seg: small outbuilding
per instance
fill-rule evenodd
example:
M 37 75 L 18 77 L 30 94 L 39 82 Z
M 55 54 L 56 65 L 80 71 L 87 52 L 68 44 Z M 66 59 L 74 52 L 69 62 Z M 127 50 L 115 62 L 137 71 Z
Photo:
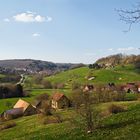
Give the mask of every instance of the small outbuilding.
M 51 103 L 51 107 L 55 109 L 61 109 L 70 107 L 70 100 L 62 93 L 55 93 L 52 97 Z
M 16 104 L 15 104 L 13 108 L 15 109 L 20 108 L 24 109 L 23 110 L 23 115 L 27 116 L 25 115 L 32 115 L 37 113 L 35 112 L 37 112 L 35 107 L 34 107 L 29 103 L 21 99 L 19 99 Z
M 23 108 L 16 108 L 14 109 L 8 110 L 2 113 L 1 116 L 2 119 L 7 120 L 13 119 L 23 116 Z

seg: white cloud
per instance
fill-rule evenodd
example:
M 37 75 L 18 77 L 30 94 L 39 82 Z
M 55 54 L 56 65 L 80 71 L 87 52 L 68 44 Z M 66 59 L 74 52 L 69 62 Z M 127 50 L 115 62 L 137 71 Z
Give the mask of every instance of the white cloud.
M 132 47 L 126 47 L 122 48 L 118 48 L 117 50 L 120 51 L 131 51 L 138 50 L 138 48 Z
M 47 16 L 47 22 L 51 22 L 52 21 L 52 17 Z
M 35 13 L 30 11 L 26 11 L 28 12 L 21 13 L 14 16 L 13 17 L 15 21 L 20 22 L 26 22 L 24 23 L 31 22 L 43 22 L 47 21 L 48 22 L 52 21 L 52 17 L 47 17 L 49 16 L 45 17 L 40 15 L 38 15 Z
M 22 13 L 20 14 L 15 15 L 17 16 L 13 16 L 14 20 L 20 22 L 34 22 L 34 15 L 30 13 Z
M 6 18 L 3 20 L 6 22 L 10 22 L 10 19 Z
M 46 18 L 39 15 L 38 14 L 35 18 L 34 16 L 34 20 L 37 22 L 42 22 L 46 21 Z
M 32 35 L 33 37 L 37 37 L 42 36 L 38 33 L 33 33 Z

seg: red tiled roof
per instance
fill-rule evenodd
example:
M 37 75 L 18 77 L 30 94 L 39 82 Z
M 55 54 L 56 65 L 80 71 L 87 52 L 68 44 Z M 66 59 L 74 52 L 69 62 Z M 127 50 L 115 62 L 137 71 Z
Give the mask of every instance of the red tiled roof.
M 52 99 L 56 101 L 60 100 L 63 96 L 66 96 L 62 93 L 55 93 L 52 97 Z

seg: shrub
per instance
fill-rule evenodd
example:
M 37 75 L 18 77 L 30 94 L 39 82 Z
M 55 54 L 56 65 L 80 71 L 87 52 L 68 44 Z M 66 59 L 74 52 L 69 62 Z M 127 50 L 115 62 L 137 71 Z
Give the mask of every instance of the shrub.
M 1 125 L 0 126 L 0 130 L 8 129 L 16 126 L 16 123 L 13 121 L 9 121 L 11 122 L 7 122 Z
M 49 95 L 46 93 L 45 93 L 38 95 L 36 98 L 36 100 L 41 101 L 45 100 L 49 100 Z
M 51 82 L 47 80 L 43 80 L 42 83 L 42 84 L 44 87 L 44 88 L 48 89 L 52 89 L 53 87 Z
M 65 86 L 65 84 L 63 83 L 54 83 L 53 86 L 54 89 L 63 89 Z
M 40 102 L 40 106 L 36 107 L 40 109 L 41 109 L 42 114 L 47 116 L 48 115 L 52 115 L 51 111 L 51 107 L 50 103 L 49 96 L 48 94 L 42 94 L 38 96 L 37 95 L 36 100 Z
M 137 94 L 131 93 L 127 93 L 124 98 L 125 101 L 133 101 L 138 99 L 138 98 Z
M 19 97 L 23 97 L 24 96 L 23 93 L 23 88 L 20 84 L 14 85 L 10 84 L 6 84 L 4 85 L 0 85 L 0 99 L 6 98 Z
M 49 101 L 43 101 L 41 107 L 42 111 L 41 111 L 44 116 L 47 116 L 52 115 L 51 111 L 51 107 L 49 103 L 47 102 Z
M 108 111 L 111 113 L 115 114 L 126 111 L 126 108 L 120 105 L 117 105 L 113 104 L 109 106 Z

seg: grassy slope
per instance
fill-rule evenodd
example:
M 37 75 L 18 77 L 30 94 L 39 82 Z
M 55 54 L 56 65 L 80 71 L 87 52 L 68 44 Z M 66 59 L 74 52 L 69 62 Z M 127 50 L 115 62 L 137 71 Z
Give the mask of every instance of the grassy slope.
M 20 118 L 16 120 L 17 125 L 16 127 L 1 131 L 0 136 L 1 140 L 11 140 L 16 139 L 23 140 L 27 139 L 38 140 L 47 140 L 45 139 L 54 140 L 72 140 L 70 139 L 77 140 L 83 140 L 81 139 L 88 140 L 92 140 L 97 139 L 95 140 L 101 139 L 99 140 L 118 139 L 126 139 L 130 140 L 132 139 L 136 140 L 139 139 L 140 133 L 140 103 L 139 101 L 133 102 L 126 102 L 125 103 L 121 102 L 121 104 L 129 105 L 128 109 L 129 110 L 125 112 L 112 115 L 102 120 L 102 127 L 95 130 L 93 134 L 88 135 L 80 128 L 69 121 L 65 121 L 59 124 L 42 125 L 38 120 L 38 116 L 32 116 Z M 66 110 L 68 111 L 63 111 L 61 112 L 64 117 L 73 116 L 74 118 L 75 113 L 71 110 Z M 104 109 L 111 103 L 100 104 L 100 108 Z
M 50 95 L 51 95 L 55 92 L 59 92 L 57 91 L 65 93 L 68 97 L 70 95 L 70 91 L 66 89 L 60 89 L 56 90 L 48 89 L 34 89 L 30 91 L 30 97 L 26 97 L 22 98 L 22 99 L 32 103 L 32 102 L 35 98 L 37 96 L 40 94 L 47 93 Z M 19 98 L 11 98 L 7 99 L 0 99 L 0 113 L 2 113 L 4 111 L 9 109 L 13 107 L 13 105 L 17 102 Z M 10 105 L 8 106 L 5 104 L 10 103 Z
M 85 82 L 92 83 L 100 83 L 105 84 L 109 82 L 122 83 L 138 81 L 140 80 L 140 75 L 133 65 L 128 65 L 124 67 L 118 66 L 113 69 L 106 69 L 94 70 L 90 70 L 86 67 L 79 68 L 77 69 L 71 70 L 57 74 L 57 75 L 46 78 L 47 79 L 53 82 L 60 82 L 65 83 L 69 85 L 74 81 L 76 81 L 80 83 L 87 83 Z M 91 75 L 96 77 L 93 81 L 89 81 L 85 79 L 89 72 L 93 74 Z M 121 80 L 118 79 L 122 78 L 121 79 Z
M 132 136 L 135 140 L 139 137 L 140 133 L 140 112 L 140 105 L 137 107 L 135 107 L 127 112 L 114 115 L 104 120 L 103 119 L 104 128 L 97 129 L 91 137 L 88 136 L 84 134 L 80 128 L 74 126 L 68 121 L 64 122 L 60 124 L 42 125 L 37 121 L 37 116 L 32 116 L 20 118 L 16 120 L 17 124 L 17 126 L 13 128 L 6 130 L 1 131 L 0 134 L 0 139 L 8 139 L 8 140 L 16 138 L 21 140 L 22 139 L 50 139 L 48 140 L 55 139 L 70 139 L 68 140 L 75 139 L 93 139 L 128 139 L 132 139 Z M 128 82 L 139 81 L 140 80 L 140 76 L 139 71 L 134 68 L 134 67 L 130 65 L 123 68 L 119 66 L 113 69 L 107 70 L 90 70 L 86 67 L 75 69 L 57 74 L 57 75 L 45 78 L 55 83 L 59 83 L 60 82 L 68 84 L 68 88 L 69 88 L 72 82 L 76 81 L 80 83 L 85 83 L 86 81 L 85 77 L 87 76 L 89 72 L 92 72 L 92 76 L 96 76 L 96 79 L 92 81 L 88 81 L 88 82 L 95 83 L 106 83 L 110 82 L 123 83 Z M 0 100 L 0 113 L 12 107 L 13 103 L 14 105 L 18 99 L 19 98 L 13 98 L 11 99 L 6 99 Z M 32 102 L 33 99 L 38 95 L 42 93 L 47 93 L 51 95 L 54 91 L 55 90 L 45 90 L 36 89 L 31 91 L 31 97 L 23 98 L 26 100 Z M 67 112 L 62 112 L 62 114 L 68 116 L 66 117 L 71 116 L 71 111 L 65 111 Z M 66 89 L 62 90 L 65 94 L 70 95 L 70 91 L 69 89 Z M 103 104 L 99 107 L 105 110 L 107 105 L 109 104 Z M 5 105 L 7 101 L 11 103 L 11 106 L 7 107 Z M 129 103 L 133 104 L 136 102 L 126 102 L 121 104 L 129 104 Z M 122 80 L 118 80 L 121 76 Z M 18 130 L 20 130 L 20 134 L 19 132 Z

